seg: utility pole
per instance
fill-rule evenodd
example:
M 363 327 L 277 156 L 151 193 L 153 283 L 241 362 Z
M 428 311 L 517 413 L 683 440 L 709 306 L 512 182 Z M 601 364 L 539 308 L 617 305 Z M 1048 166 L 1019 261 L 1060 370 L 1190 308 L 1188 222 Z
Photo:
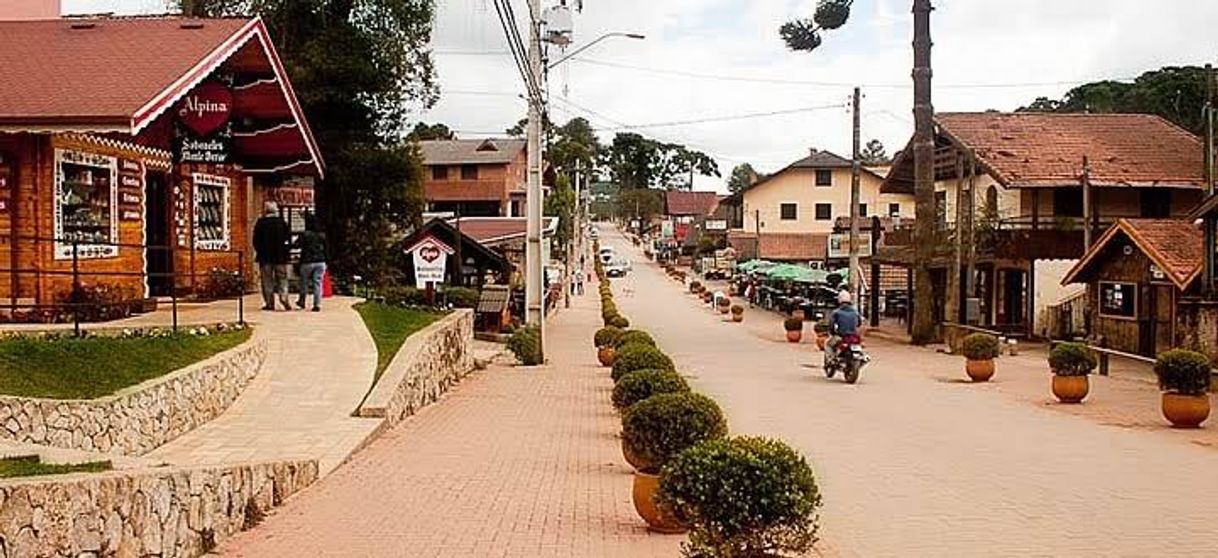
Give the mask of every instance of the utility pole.
M 542 110 L 541 87 L 529 96 L 527 139 L 527 175 L 526 213 L 527 219 L 526 266 L 526 323 L 539 329 L 541 359 L 545 361 L 545 301 L 542 253 L 542 183 L 541 168 L 542 162 L 541 143 Z M 529 17 L 528 60 L 530 74 L 540 86 L 544 78 L 539 23 L 541 19 L 540 0 L 528 0 Z
M 976 197 L 975 193 L 976 179 L 976 160 L 974 155 L 970 150 L 967 155 L 968 173 L 968 189 L 966 198 L 967 210 L 966 214 L 967 224 L 966 240 L 967 244 L 965 271 L 965 291 L 969 299 L 976 299 L 977 295 L 975 275 L 977 246 L 976 233 Z M 968 321 L 967 310 L 966 313 L 966 321 Z
M 965 198 L 964 193 L 965 178 L 963 156 L 957 151 L 956 162 L 956 185 L 953 245 L 953 262 L 948 271 L 947 300 L 946 311 L 947 321 L 963 323 L 961 317 L 962 313 L 960 280 L 964 256 L 964 240 L 963 215 Z
M 1215 131 L 1214 108 L 1215 86 L 1213 65 L 1208 63 L 1205 67 L 1205 75 L 1207 86 L 1206 102 L 1204 112 L 1206 131 L 1204 152 L 1205 162 L 1205 176 L 1207 197 L 1215 194 Z M 1216 239 L 1215 220 L 1208 217 L 1203 217 L 1204 239 L 1204 265 L 1203 292 L 1208 297 L 1214 295 L 1215 281 L 1215 261 Z
M 1092 247 L 1093 226 L 1093 212 L 1092 187 L 1090 177 L 1090 171 L 1089 158 L 1084 155 L 1082 170 L 1080 178 L 1083 192 L 1084 246 L 1084 253 Z
M 932 101 L 931 35 L 930 18 L 932 7 L 930 0 L 913 0 L 914 28 L 914 68 L 913 72 L 915 132 L 913 146 L 915 162 L 915 197 L 916 203 L 913 315 L 911 337 L 914 345 L 929 344 L 935 337 L 934 311 L 930 267 L 935 252 L 937 220 L 934 205 L 934 111 Z
M 861 92 L 859 87 L 855 87 L 853 93 L 853 141 L 852 174 L 850 204 L 849 255 L 849 281 L 852 298 L 856 303 L 861 305 L 860 294 L 860 286 L 861 280 L 859 254 L 859 222 L 861 170 L 861 116 L 860 112 Z M 874 312 L 875 308 L 869 308 L 868 312 Z
M 756 260 L 762 260 L 761 249 L 761 237 L 760 210 L 755 210 L 755 229 L 756 251 Z

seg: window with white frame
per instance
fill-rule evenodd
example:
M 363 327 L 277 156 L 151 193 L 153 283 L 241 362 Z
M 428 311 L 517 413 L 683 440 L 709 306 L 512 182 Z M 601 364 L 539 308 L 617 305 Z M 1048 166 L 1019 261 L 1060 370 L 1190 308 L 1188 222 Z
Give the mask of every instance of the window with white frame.
M 202 174 L 192 174 L 194 197 L 194 232 L 196 249 L 221 251 L 230 249 L 231 191 L 231 180 L 225 177 Z
M 80 259 L 115 258 L 118 254 L 117 183 L 118 158 L 80 151 L 55 149 L 55 188 L 54 215 L 55 259 L 72 259 L 74 254 Z

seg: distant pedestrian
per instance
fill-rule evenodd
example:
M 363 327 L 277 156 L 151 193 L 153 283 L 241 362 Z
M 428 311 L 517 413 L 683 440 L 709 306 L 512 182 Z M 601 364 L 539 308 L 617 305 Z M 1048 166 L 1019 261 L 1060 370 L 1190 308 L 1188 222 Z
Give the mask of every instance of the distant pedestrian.
M 305 231 L 299 235 L 295 245 L 300 249 L 300 267 L 298 307 L 304 310 L 307 296 L 311 288 L 313 295 L 313 301 L 312 312 L 319 312 L 321 308 L 323 281 L 326 270 L 326 242 L 325 235 L 320 231 L 315 216 L 308 212 L 304 217 L 305 225 Z
M 264 206 L 264 215 L 255 223 L 253 243 L 261 278 L 261 290 L 264 301 L 263 311 L 274 311 L 276 307 L 276 297 L 286 310 L 292 310 L 288 297 L 289 253 L 290 230 L 287 224 L 279 215 L 278 206 L 273 202 L 267 202 Z

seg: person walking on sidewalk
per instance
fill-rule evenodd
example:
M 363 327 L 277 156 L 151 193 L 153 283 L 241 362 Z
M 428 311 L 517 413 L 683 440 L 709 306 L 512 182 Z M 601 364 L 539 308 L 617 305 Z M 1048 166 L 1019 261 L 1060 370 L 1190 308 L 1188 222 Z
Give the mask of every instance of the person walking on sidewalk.
M 267 202 L 264 206 L 264 213 L 255 224 L 253 243 L 261 278 L 261 290 L 264 301 L 263 311 L 274 311 L 276 307 L 276 299 L 281 302 L 285 310 L 292 310 L 288 297 L 289 253 L 290 230 L 286 222 L 279 216 L 278 207 L 274 202 Z
M 305 230 L 297 239 L 296 246 L 300 248 L 300 267 L 298 307 L 304 310 L 307 296 L 311 287 L 313 294 L 313 301 L 312 312 L 319 312 L 321 308 L 323 281 L 326 270 L 326 242 L 324 234 L 320 232 L 316 218 L 311 212 L 305 215 Z

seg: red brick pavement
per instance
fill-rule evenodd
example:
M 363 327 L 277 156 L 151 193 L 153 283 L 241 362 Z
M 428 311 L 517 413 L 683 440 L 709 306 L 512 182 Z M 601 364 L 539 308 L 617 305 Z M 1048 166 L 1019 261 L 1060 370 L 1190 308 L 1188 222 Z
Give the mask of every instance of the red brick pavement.
M 612 383 L 606 370 L 596 367 L 590 339 L 600 320 L 593 296 L 587 296 L 556 317 L 549 331 L 551 365 L 533 369 L 495 366 L 468 379 L 443 401 L 387 433 L 336 472 L 290 502 L 255 529 L 232 540 L 223 551 L 230 556 L 526 556 L 530 557 L 675 556 L 682 537 L 652 535 L 643 528 L 630 501 L 631 474 L 619 451 L 617 418 L 608 401 Z

